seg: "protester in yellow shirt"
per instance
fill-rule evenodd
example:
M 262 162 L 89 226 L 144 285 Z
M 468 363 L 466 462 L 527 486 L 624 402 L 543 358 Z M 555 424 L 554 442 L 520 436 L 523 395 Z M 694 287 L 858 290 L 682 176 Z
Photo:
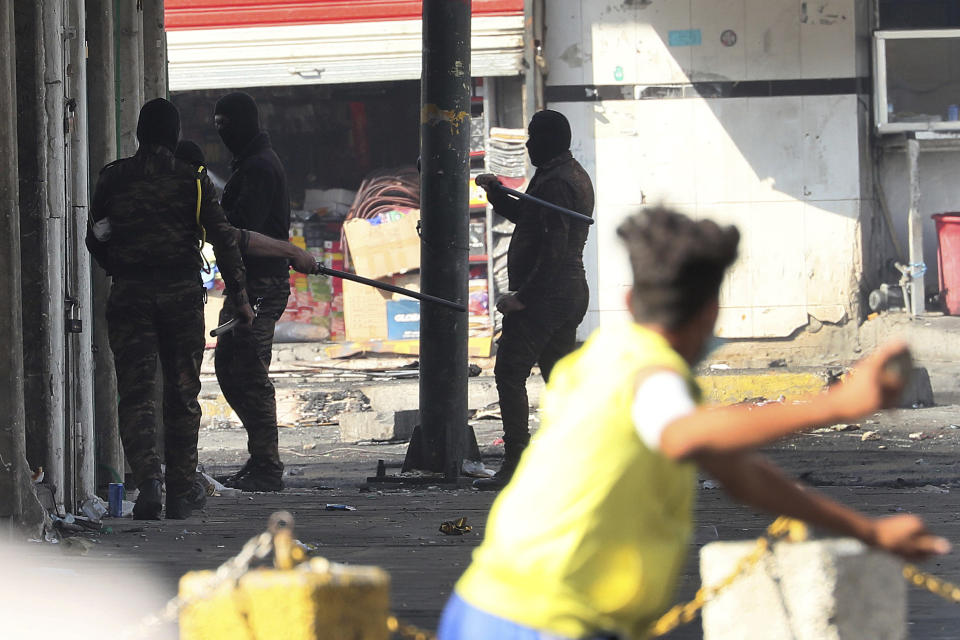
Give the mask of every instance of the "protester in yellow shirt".
M 628 301 L 635 322 L 599 329 L 583 347 L 557 364 L 544 397 L 542 427 L 523 456 L 511 482 L 493 505 L 483 541 L 446 607 L 439 629 L 439 640 L 537 640 L 643 638 L 649 625 L 670 605 L 690 536 L 698 467 L 718 479 L 734 498 L 764 511 L 794 517 L 912 560 L 949 551 L 949 542 L 928 533 L 919 517 L 904 514 L 874 520 L 795 483 L 753 450 L 798 431 L 850 420 L 895 405 L 905 382 L 893 366 L 908 354 L 904 344 L 889 344 L 859 364 L 847 381 L 805 403 L 717 408 L 699 407 L 699 392 L 690 370 L 713 342 L 721 280 L 738 253 L 739 231 L 705 220 L 697 221 L 658 207 L 630 218 L 617 230 L 630 252 L 634 281 Z

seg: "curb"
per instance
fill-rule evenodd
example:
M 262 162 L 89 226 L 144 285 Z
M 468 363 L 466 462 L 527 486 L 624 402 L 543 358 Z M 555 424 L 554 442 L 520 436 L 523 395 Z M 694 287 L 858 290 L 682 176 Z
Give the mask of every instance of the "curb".
M 702 389 L 704 401 L 714 404 L 732 404 L 747 401 L 776 400 L 782 396 L 789 400 L 793 400 L 818 393 L 826 387 L 829 374 L 826 370 L 805 372 L 768 370 L 759 370 L 720 372 L 712 371 L 695 378 Z

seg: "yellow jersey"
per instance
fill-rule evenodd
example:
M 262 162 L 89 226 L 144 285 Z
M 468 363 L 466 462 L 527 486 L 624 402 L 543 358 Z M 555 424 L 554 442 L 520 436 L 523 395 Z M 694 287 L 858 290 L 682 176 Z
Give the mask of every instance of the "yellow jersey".
M 456 591 L 468 604 L 521 625 L 574 639 L 605 631 L 632 637 L 642 637 L 645 630 L 670 603 L 692 531 L 696 473 L 693 463 L 678 463 L 645 446 L 634 426 L 631 411 L 639 379 L 653 370 L 674 370 L 688 381 L 694 400 L 700 397 L 688 365 L 660 335 L 633 323 L 599 330 L 578 350 L 556 364 L 544 396 L 542 425 L 525 452 L 512 480 L 492 506 L 483 543 L 474 553 L 472 563 L 456 586 Z

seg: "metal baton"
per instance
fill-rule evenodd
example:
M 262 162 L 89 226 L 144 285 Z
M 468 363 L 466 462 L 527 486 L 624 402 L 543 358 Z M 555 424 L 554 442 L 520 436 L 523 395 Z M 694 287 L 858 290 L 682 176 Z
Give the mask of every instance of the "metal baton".
M 241 318 L 235 316 L 234 318 L 218 326 L 210 331 L 210 337 L 218 337 L 234 330 L 237 325 L 241 323 Z M 262 297 L 258 297 L 253 307 L 254 315 L 256 318 L 262 301 Z
M 499 188 L 509 195 L 521 200 L 526 200 L 532 203 L 545 207 L 586 223 L 591 226 L 596 221 L 591 217 L 571 210 L 519 191 L 507 187 L 500 183 Z
M 390 292 L 395 293 L 417 299 L 422 301 L 436 303 L 461 312 L 467 312 L 466 305 L 456 303 L 442 298 L 437 297 L 385 283 L 346 272 L 329 268 L 318 262 L 316 266 L 318 274 L 342 278 Z

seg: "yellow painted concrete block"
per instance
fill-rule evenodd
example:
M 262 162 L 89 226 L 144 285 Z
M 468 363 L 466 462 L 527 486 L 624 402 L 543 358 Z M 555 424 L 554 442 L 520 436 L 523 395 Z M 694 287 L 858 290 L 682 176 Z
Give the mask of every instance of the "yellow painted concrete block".
M 813 372 L 755 371 L 704 375 L 697 378 L 705 400 L 714 404 L 734 404 L 749 398 L 761 397 L 773 401 L 783 395 L 788 401 L 818 393 L 824 389 L 826 384 L 823 377 Z
M 245 612 L 237 593 L 232 584 L 223 584 L 212 592 L 208 592 L 207 586 L 215 573 L 211 571 L 198 571 L 185 574 L 180 580 L 178 596 L 191 602 L 180 612 L 180 639 L 185 640 L 227 640 L 254 640 L 245 617 Z
M 317 558 L 292 570 L 257 569 L 246 574 L 240 579 L 236 588 L 226 587 L 226 592 L 186 607 L 180 617 L 180 640 L 387 640 L 389 636 L 387 621 L 389 614 L 389 575 L 379 568 L 339 565 Z M 209 572 L 198 572 L 181 578 L 181 595 L 186 596 L 196 583 L 198 575 Z

